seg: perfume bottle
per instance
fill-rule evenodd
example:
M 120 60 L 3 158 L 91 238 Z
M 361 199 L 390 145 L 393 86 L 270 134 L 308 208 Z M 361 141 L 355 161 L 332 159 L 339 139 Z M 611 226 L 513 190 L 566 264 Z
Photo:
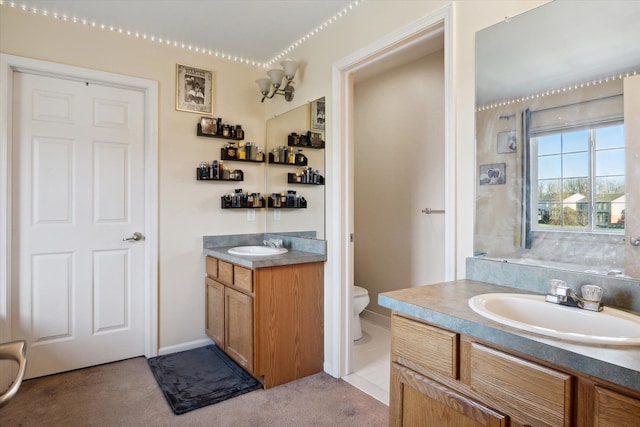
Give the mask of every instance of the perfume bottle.
M 222 131 L 222 135 L 225 137 L 231 137 L 231 127 L 228 122 L 226 122 L 223 124 Z

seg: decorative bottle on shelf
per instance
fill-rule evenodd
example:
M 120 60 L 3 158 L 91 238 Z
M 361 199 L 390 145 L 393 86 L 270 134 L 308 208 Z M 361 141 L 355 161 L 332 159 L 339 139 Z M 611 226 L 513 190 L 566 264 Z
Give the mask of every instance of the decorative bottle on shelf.
M 230 124 L 226 122 L 223 124 L 222 131 L 222 135 L 225 137 L 231 137 L 231 126 L 229 125 Z
M 241 125 L 239 124 L 235 126 L 235 133 L 236 133 L 235 137 L 239 139 L 244 139 L 244 130 L 243 130 Z
M 225 148 L 226 148 L 227 156 L 230 158 L 236 158 L 237 154 L 237 149 L 234 142 L 228 142 Z
M 199 173 L 199 175 L 198 179 L 203 180 L 209 179 L 209 164 L 206 162 L 201 162 L 200 165 L 198 175 Z

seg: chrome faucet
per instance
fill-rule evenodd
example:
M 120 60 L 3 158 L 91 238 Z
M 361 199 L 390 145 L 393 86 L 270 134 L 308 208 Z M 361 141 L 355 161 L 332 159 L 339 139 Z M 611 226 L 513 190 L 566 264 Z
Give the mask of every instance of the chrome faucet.
M 263 244 L 268 246 L 272 248 L 282 248 L 283 244 L 283 241 L 280 239 L 270 239 L 268 240 L 263 240 Z
M 564 281 L 552 278 L 549 282 L 549 291 L 545 297 L 545 301 L 551 303 L 579 308 L 594 311 L 603 311 L 603 303 L 601 302 L 602 292 L 602 288 L 592 285 L 583 285 L 581 298 L 572 288 L 568 287 Z

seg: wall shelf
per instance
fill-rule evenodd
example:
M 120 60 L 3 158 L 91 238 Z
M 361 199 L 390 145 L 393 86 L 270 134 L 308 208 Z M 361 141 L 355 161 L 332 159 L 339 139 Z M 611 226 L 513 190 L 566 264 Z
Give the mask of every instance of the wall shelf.
M 202 127 L 200 123 L 198 123 L 197 126 L 197 136 L 212 138 L 229 140 L 236 141 L 241 141 L 245 139 L 244 137 L 240 138 L 228 136 L 208 134 L 202 132 Z
M 244 175 L 243 171 L 239 169 L 235 170 L 236 176 L 237 177 L 233 179 L 229 178 L 228 179 L 220 178 L 210 178 L 207 176 L 203 176 L 200 168 L 196 168 L 196 177 L 198 181 L 214 181 L 239 182 L 244 180 Z
M 325 149 L 325 142 L 322 138 L 322 134 L 317 132 L 308 131 L 306 134 L 299 135 L 295 133 L 288 135 L 288 146 L 303 148 L 308 149 Z
M 243 159 L 235 157 L 229 156 L 226 149 L 225 148 L 221 148 L 221 160 L 230 161 L 250 162 L 255 163 L 264 163 L 264 156 L 262 160 L 257 160 Z
M 308 160 L 306 156 L 304 156 L 304 158 L 302 162 L 300 162 L 296 161 L 295 163 L 283 162 L 275 162 L 273 153 L 269 153 L 268 157 L 269 159 L 269 163 L 272 164 L 282 165 L 295 166 L 307 166 Z M 296 160 L 298 160 L 298 156 L 296 154 Z
M 260 206 L 249 205 L 247 198 L 240 198 L 234 203 L 233 198 L 229 198 L 222 195 L 221 200 L 221 209 L 261 209 L 266 207 L 264 197 L 259 198 L 260 202 Z
M 303 209 L 307 208 L 307 203 L 306 199 L 302 198 L 297 199 L 297 203 L 293 198 L 289 203 L 285 202 L 283 203 L 281 202 L 279 206 L 274 202 L 274 198 L 272 196 L 268 196 L 268 203 L 266 207 L 276 209 Z
M 297 174 L 293 173 L 288 173 L 288 178 L 287 182 L 290 184 L 305 185 L 311 185 L 313 186 L 324 185 L 324 177 L 317 175 L 317 182 L 312 182 L 298 181 L 297 178 Z M 302 176 L 301 178 L 303 179 L 306 177 Z

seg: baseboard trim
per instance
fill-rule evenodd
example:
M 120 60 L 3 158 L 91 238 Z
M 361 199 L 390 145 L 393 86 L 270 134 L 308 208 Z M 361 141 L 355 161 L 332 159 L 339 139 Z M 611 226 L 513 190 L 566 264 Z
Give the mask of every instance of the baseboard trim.
M 171 346 L 163 347 L 158 350 L 158 355 L 165 355 L 193 349 L 209 345 L 214 344 L 214 342 L 208 338 L 198 340 Z
M 387 329 L 390 329 L 391 325 L 391 320 L 389 316 L 382 315 L 382 314 L 365 309 L 360 315 L 361 318 L 369 321 Z

